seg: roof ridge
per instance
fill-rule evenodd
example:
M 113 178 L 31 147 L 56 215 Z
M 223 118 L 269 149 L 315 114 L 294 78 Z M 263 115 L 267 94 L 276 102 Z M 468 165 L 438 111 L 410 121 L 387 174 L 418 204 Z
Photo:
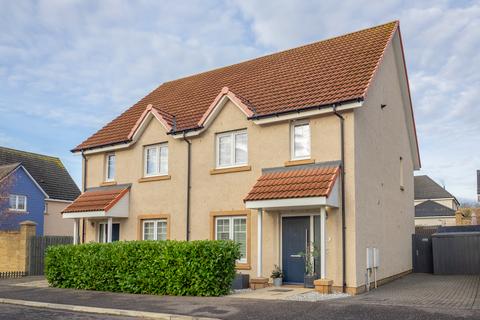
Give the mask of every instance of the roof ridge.
M 325 39 L 311 42 L 303 45 L 279 51 L 274 52 L 250 59 L 242 61 L 236 63 L 215 68 L 181 77 L 173 80 L 166 81 L 159 85 L 159 87 L 163 85 L 186 79 L 191 78 L 202 75 L 228 68 L 236 66 L 244 63 L 251 62 L 269 57 L 286 53 L 290 51 L 296 50 L 317 44 L 323 43 L 344 37 L 356 34 L 370 30 L 383 27 L 390 24 L 399 24 L 399 20 L 394 20 L 389 22 L 359 30 L 342 34 Z
M 10 148 L 8 147 L 0 146 L 0 149 L 5 149 L 16 152 L 24 154 L 27 154 L 35 156 L 50 158 L 61 161 L 59 157 L 57 156 L 52 156 L 38 153 L 27 151 Z

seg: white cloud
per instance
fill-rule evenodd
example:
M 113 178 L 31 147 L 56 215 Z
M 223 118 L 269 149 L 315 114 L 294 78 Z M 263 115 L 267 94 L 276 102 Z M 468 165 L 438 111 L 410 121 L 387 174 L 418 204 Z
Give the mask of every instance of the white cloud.
M 49 128 L 38 143 L 45 143 L 45 138 L 54 140 L 60 131 L 68 132 L 62 150 L 68 150 L 164 81 L 219 66 L 237 62 L 266 53 L 288 48 L 400 18 L 413 96 L 424 171 L 438 179 L 443 179 L 451 191 L 463 197 L 473 198 L 475 166 L 480 166 L 479 156 L 472 147 L 480 145 L 480 108 L 477 104 L 480 81 L 480 6 L 479 2 L 435 1 L 333 1 L 255 1 L 251 0 L 209 1 L 172 1 L 74 0 L 14 1 L 0 0 L 0 108 L 8 118 L 16 119 L 21 115 L 27 116 L 34 125 Z M 27 127 L 24 132 L 25 145 L 35 145 Z

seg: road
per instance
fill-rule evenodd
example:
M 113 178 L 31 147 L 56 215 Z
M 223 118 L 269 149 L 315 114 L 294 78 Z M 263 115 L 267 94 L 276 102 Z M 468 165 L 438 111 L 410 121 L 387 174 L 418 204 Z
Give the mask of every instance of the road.
M 43 320 L 47 319 L 52 320 L 63 319 L 75 320 L 79 319 L 86 320 L 130 320 L 136 318 L 112 316 L 108 316 L 99 314 L 92 314 L 76 312 L 71 312 L 58 310 L 39 308 L 26 307 L 17 305 L 0 304 L 0 320 Z

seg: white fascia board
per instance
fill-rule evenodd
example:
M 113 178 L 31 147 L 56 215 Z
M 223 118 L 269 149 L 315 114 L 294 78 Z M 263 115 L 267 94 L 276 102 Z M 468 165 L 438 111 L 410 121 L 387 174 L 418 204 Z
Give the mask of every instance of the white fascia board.
M 67 212 L 62 214 L 62 218 L 66 219 L 79 218 L 99 218 L 106 217 L 105 212 L 106 211 L 91 211 L 87 212 Z
M 294 198 L 282 199 L 266 200 L 248 201 L 244 202 L 247 209 L 258 209 L 262 208 L 265 209 L 282 208 L 286 208 L 284 209 L 290 208 L 294 209 L 296 207 L 315 207 L 328 205 L 326 197 L 309 197 L 307 198 Z
M 333 107 L 329 107 L 327 108 L 323 108 L 305 111 L 294 112 L 282 115 L 277 116 L 273 115 L 272 116 L 254 120 L 253 121 L 255 124 L 260 125 L 292 120 L 301 119 L 323 114 L 329 113 L 333 113 Z M 341 111 L 353 109 L 363 106 L 363 101 L 359 101 L 341 105 L 337 107 L 337 111 Z
M 73 201 L 59 199 L 47 198 L 49 199 L 45 199 L 45 201 L 54 202 L 64 203 L 68 203 L 69 204 L 73 202 Z
M 102 147 L 89 150 L 85 150 L 84 153 L 86 155 L 99 153 L 108 152 L 114 151 L 120 149 L 124 149 L 129 147 L 134 143 L 133 141 L 131 142 L 118 144 L 110 146 Z M 83 152 L 79 151 L 75 151 L 74 154 L 77 154 L 79 155 Z

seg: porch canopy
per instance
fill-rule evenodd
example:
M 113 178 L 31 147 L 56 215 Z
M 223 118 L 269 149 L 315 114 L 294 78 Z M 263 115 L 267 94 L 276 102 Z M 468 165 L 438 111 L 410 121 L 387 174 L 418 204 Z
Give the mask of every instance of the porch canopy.
M 321 206 L 327 206 L 338 207 L 338 195 L 337 180 L 340 170 L 338 162 L 329 162 L 310 165 L 264 169 L 262 171 L 262 175 L 257 181 L 244 200 L 246 208 L 255 209 L 294 209 L 313 208 Z
M 246 208 L 253 209 L 258 209 L 258 220 L 257 277 L 262 278 L 262 217 L 264 209 L 274 212 L 280 212 L 283 210 L 297 210 L 318 208 L 320 212 L 321 222 L 320 220 L 321 248 L 320 258 L 321 270 L 321 277 L 325 279 L 326 273 L 325 269 L 326 265 L 325 247 L 326 243 L 326 207 L 339 207 L 339 188 L 338 177 L 340 173 L 340 161 L 321 163 L 291 167 L 271 168 L 262 170 L 262 175 L 257 181 L 244 200 Z
M 130 184 L 126 185 L 119 185 L 104 187 L 93 188 L 89 189 L 83 193 L 73 202 L 62 211 L 62 217 L 68 219 L 74 219 L 74 243 L 78 243 L 78 220 L 81 218 L 103 218 L 108 219 L 108 230 L 112 230 L 112 218 L 127 218 L 129 213 L 129 200 Z M 107 241 L 111 243 L 111 232 L 109 232 Z

